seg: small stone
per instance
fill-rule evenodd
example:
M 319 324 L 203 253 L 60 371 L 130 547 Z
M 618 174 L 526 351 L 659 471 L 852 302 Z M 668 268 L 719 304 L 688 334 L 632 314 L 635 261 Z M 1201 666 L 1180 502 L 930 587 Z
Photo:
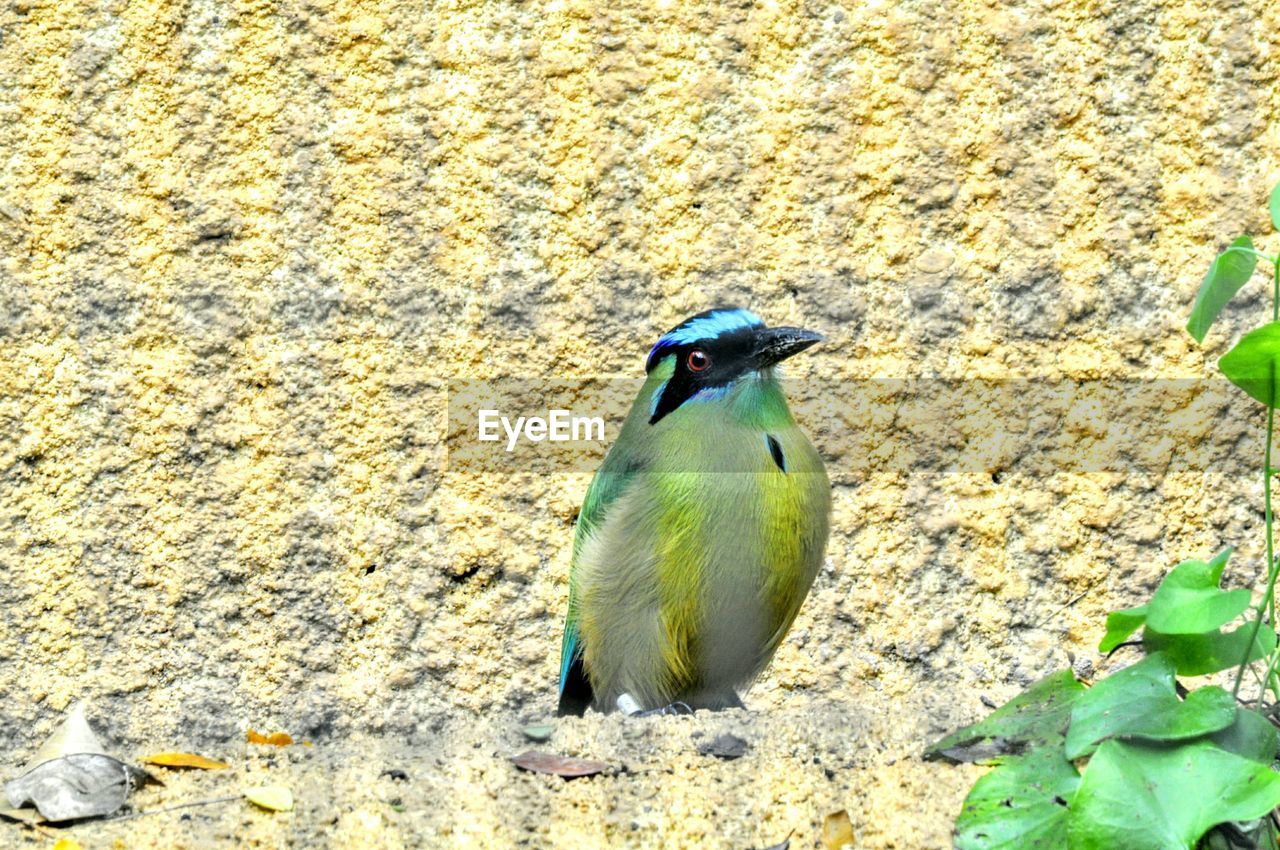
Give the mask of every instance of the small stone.
M 1072 664 L 1073 671 L 1077 678 L 1082 679 L 1091 679 L 1095 672 L 1095 666 L 1093 660 L 1089 658 L 1081 657 L 1074 660 Z
M 919 270 L 928 274 L 938 274 L 949 268 L 955 260 L 950 253 L 940 249 L 930 249 L 916 258 L 915 265 Z
M 953 182 L 945 182 L 934 185 L 922 198 L 920 204 L 922 208 L 929 208 L 947 206 L 955 197 L 958 190 L 957 184 Z
M 733 760 L 744 756 L 749 748 L 748 741 L 731 734 L 724 733 L 719 735 L 710 742 L 699 745 L 698 752 L 703 755 L 708 755 L 727 760 Z

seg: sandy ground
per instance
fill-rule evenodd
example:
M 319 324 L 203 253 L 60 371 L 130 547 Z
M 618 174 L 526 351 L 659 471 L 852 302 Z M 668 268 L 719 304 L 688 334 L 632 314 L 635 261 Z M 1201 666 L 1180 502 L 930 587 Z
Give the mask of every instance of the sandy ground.
M 804 710 L 737 710 L 684 717 L 626 718 L 616 715 L 559 720 L 549 743 L 529 743 L 516 716 L 452 717 L 414 742 L 367 736 L 281 748 L 241 745 L 215 753 L 233 764 L 231 770 L 211 772 L 154 770 L 166 785 L 141 789 L 130 801 L 139 812 L 232 795 L 245 786 L 280 784 L 293 789 L 297 807 L 289 813 L 267 813 L 239 800 L 58 829 L 56 835 L 75 837 L 85 848 L 328 847 L 638 847 L 766 848 L 791 838 L 793 848 L 816 847 L 823 817 L 844 808 L 850 815 L 859 848 L 943 848 L 950 845 L 946 819 L 957 807 L 976 769 L 926 765 L 919 760 L 920 740 L 937 733 L 941 718 L 958 716 L 951 699 L 939 699 L 928 712 L 916 700 L 882 705 L 816 701 Z M 519 771 L 508 758 L 527 749 L 544 749 L 610 763 L 605 774 L 571 780 Z M 698 746 L 725 732 L 748 741 L 747 755 L 729 761 L 698 753 Z M 0 828 L 3 846 L 46 847 L 51 835 L 9 825 Z

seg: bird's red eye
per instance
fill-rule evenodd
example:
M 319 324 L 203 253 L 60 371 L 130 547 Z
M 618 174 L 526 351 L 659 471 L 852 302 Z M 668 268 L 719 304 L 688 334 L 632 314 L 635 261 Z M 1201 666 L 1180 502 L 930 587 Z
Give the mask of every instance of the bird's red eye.
M 687 365 L 690 371 L 695 372 L 699 372 L 704 371 L 710 367 L 711 363 L 710 357 L 702 349 L 695 349 L 689 352 L 687 359 Z

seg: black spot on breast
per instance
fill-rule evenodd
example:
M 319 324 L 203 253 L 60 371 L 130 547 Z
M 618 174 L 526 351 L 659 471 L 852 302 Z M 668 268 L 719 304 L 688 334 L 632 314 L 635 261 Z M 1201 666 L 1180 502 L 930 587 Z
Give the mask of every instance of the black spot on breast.
M 781 445 L 773 435 L 766 435 L 766 441 L 771 455 L 774 462 L 781 471 L 786 472 L 786 462 Z

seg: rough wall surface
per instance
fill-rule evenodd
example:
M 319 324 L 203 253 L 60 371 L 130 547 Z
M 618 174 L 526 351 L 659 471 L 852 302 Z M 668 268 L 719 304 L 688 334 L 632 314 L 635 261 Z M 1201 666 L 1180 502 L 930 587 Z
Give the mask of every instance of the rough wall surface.
M 942 847 L 972 771 L 919 764 L 923 739 L 980 714 L 979 693 L 1000 699 L 1076 654 L 1091 660 L 1105 610 L 1138 597 L 1175 561 L 1237 543 L 1236 582 L 1258 571 L 1257 419 L 1213 409 L 1185 427 L 1167 423 L 1197 392 L 1147 418 L 1152 444 L 1166 456 L 1214 428 L 1238 429 L 1241 453 L 1221 456 L 1214 475 L 1170 463 L 1045 473 L 1019 454 L 979 471 L 906 470 L 855 452 L 857 418 L 802 416 L 837 479 L 830 559 L 794 631 L 741 713 L 686 719 L 564 721 L 552 746 L 629 765 L 630 773 L 567 784 L 518 774 L 502 759 L 522 746 L 515 728 L 551 712 L 571 531 L 587 474 L 482 476 L 447 468 L 442 442 L 448 378 L 636 376 L 652 338 L 687 315 L 724 301 L 828 332 L 832 343 L 791 370 L 835 397 L 865 377 L 1200 378 L 1261 297 L 1233 310 L 1202 352 L 1179 329 L 1205 263 L 1237 231 L 1263 232 L 1265 193 L 1278 174 L 1277 6 L 1252 2 L 835 3 L 805 2 L 300 3 L 13 0 L 0 7 L 0 616 L 0 754 L 17 766 L 76 696 L 126 754 L 185 746 L 233 756 L 247 726 L 283 728 L 318 745 L 267 764 L 307 792 L 297 814 L 143 819 L 111 827 L 127 840 L 355 846 L 591 846 L 712 847 L 811 846 L 824 813 L 847 807 L 862 847 Z M 690 735 L 743 729 L 756 745 L 750 757 L 721 765 L 695 755 Z M 398 811 L 376 773 L 403 762 L 414 779 Z M 1096 420 L 1063 425 L 1088 441 Z

